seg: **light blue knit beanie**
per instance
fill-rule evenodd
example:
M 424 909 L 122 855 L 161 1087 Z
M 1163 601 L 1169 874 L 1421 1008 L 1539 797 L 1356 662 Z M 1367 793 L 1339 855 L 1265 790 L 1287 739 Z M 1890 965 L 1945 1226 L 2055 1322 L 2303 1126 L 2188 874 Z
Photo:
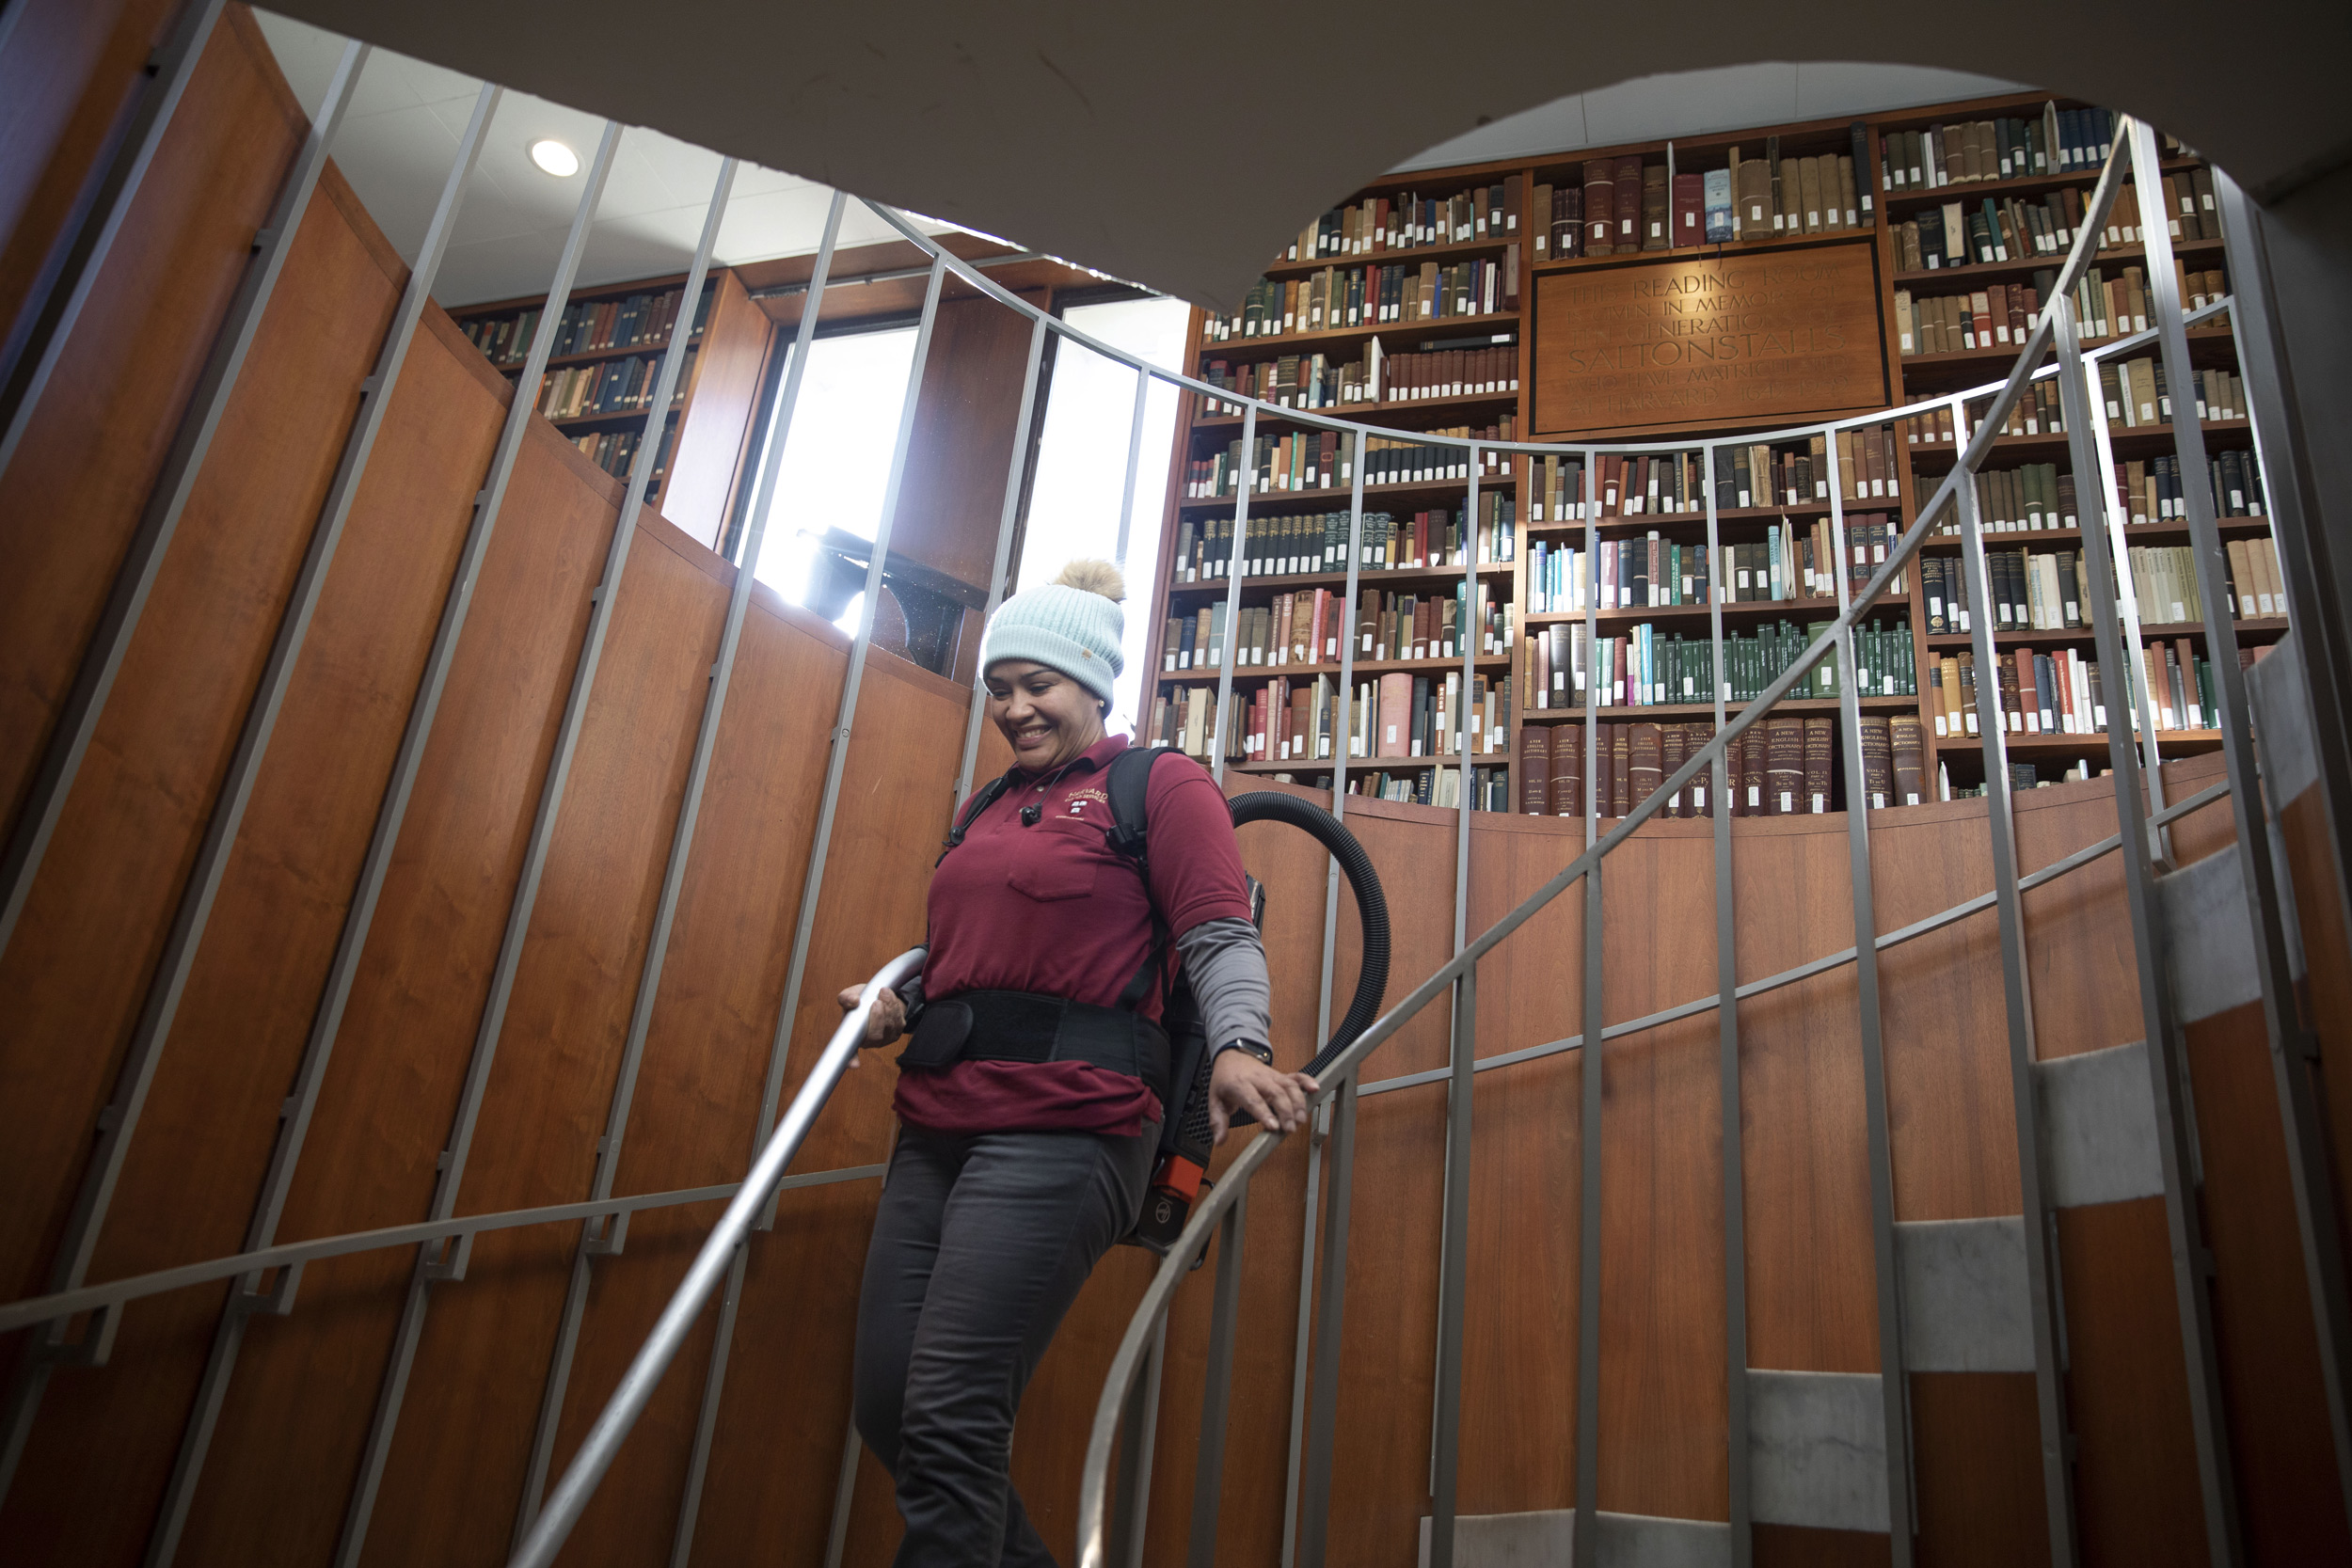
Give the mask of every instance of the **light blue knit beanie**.
M 1044 665 L 1070 676 L 1104 702 L 1111 700 L 1114 680 L 1123 668 L 1123 580 L 1116 566 L 1102 561 L 1079 560 L 1067 564 L 1053 582 L 1020 593 L 1004 602 L 987 624 L 979 657 L 982 673 L 1000 660 L 1024 660 Z

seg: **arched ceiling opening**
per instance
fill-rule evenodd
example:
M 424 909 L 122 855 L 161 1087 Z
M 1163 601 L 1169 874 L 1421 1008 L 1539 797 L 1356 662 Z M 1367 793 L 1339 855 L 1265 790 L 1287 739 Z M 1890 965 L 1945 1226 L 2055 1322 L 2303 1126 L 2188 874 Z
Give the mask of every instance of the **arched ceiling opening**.
M 2352 159 L 2342 65 L 2352 54 L 2352 5 L 2285 3 L 2216 10 L 2176 0 L 2054 7 L 2024 0 L 1979 0 L 1961 26 L 1946 9 L 1822 0 L 1799 11 L 1711 0 L 1638 8 L 1504 1 L 1447 13 L 1375 0 L 1269 7 L 1215 0 L 1180 8 L 884 0 L 824 8 L 735 0 L 675 0 L 659 8 L 607 0 L 278 0 L 286 14 L 445 67 L 1048 251 L 1207 306 L 1230 307 L 1302 222 L 1384 171 L 1528 111 L 1669 71 L 1705 71 L 1804 55 L 2013 79 L 2141 115 L 2210 155 L 2263 200 Z

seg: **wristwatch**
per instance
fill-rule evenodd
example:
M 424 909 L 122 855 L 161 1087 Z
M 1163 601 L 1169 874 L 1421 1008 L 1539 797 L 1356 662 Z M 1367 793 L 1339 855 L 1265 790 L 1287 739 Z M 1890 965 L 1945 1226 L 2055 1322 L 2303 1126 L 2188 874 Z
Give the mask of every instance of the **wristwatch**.
M 1273 1067 L 1273 1055 L 1270 1046 L 1238 1037 L 1219 1047 L 1212 1055 L 1212 1060 L 1230 1050 L 1241 1050 L 1268 1067 Z

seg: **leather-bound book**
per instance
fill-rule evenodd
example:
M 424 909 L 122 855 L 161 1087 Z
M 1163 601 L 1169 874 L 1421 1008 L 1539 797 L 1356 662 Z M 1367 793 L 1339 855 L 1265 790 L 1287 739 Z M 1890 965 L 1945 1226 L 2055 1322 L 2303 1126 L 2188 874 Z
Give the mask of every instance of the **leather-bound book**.
M 1675 174 L 1675 227 L 1669 234 L 1676 250 L 1708 243 L 1708 175 L 1694 174 Z
M 1584 191 L 1580 185 L 1567 185 L 1555 190 L 1551 239 L 1554 249 L 1553 260 L 1567 259 L 1583 253 L 1585 230 L 1582 216 L 1584 210 Z
M 1666 249 L 1671 247 L 1671 201 L 1666 171 L 1661 164 L 1644 167 L 1642 178 L 1642 195 L 1641 247 L 1645 250 Z
M 1620 815 L 1624 815 L 1655 793 L 1662 782 L 1663 750 L 1662 725 L 1643 721 L 1628 726 L 1628 799 Z
M 1824 230 L 1822 196 L 1820 178 L 1819 159 L 1809 157 L 1793 161 L 1798 176 L 1798 202 L 1794 215 L 1801 219 L 1800 232 L 1818 233 Z
M 1530 255 L 1534 261 L 1545 261 L 1554 259 L 1550 245 L 1552 224 L 1556 214 L 1556 200 L 1554 187 L 1547 182 L 1534 185 L 1530 194 L 1529 208 L 1532 229 Z
M 1518 757 L 1521 810 L 1526 815 L 1544 815 L 1548 812 L 1551 767 L 1550 751 L 1551 728 L 1545 724 L 1524 723 L 1520 726 Z
M 1606 256 L 1613 253 L 1615 229 L 1614 160 L 1596 159 L 1584 162 L 1582 198 L 1584 253 L 1588 256 Z
M 1383 757 L 1405 757 L 1410 753 L 1413 689 L 1412 676 L 1399 672 L 1383 674 L 1378 683 L 1379 696 L 1375 754 Z
M 1828 812 L 1833 795 L 1835 721 L 1827 716 L 1807 716 L 1804 721 L 1804 794 L 1799 806 L 1800 811 L 1817 815 Z
M 1861 748 L 1865 791 L 1870 809 L 1882 809 L 1901 802 L 1901 797 L 1896 794 L 1890 719 L 1882 715 L 1863 715 L 1860 720 Z M 1910 721 L 1915 737 L 1917 721 L 1915 715 Z M 1917 760 L 1915 750 L 1914 767 L 1916 771 Z
M 1768 748 L 1771 720 L 1751 726 L 1743 733 L 1740 761 L 1740 784 L 1746 816 L 1769 815 L 1768 790 Z
M 1585 740 L 1584 728 L 1580 722 L 1550 726 L 1550 809 L 1556 816 L 1583 816 L 1586 804 L 1583 786 Z
M 1767 815 L 1794 815 L 1799 809 L 1804 787 L 1804 720 L 1794 717 L 1773 717 L 1764 721 L 1767 732 L 1765 764 L 1765 810 Z
M 1926 798 L 1927 790 L 1924 768 L 1925 752 L 1922 724 L 1916 713 L 1897 713 L 1888 718 L 1890 765 L 1894 781 L 1894 803 L 1915 806 Z
M 1613 177 L 1615 224 L 1613 239 L 1619 252 L 1642 248 L 1643 173 L 1642 159 L 1637 155 L 1627 155 L 1615 159 Z
M 1680 768 L 1688 754 L 1689 726 L 1677 723 L 1661 726 L 1662 755 L 1661 765 L 1662 774 L 1668 778 Z M 1687 785 L 1674 793 L 1661 816 L 1687 817 L 1692 815 L 1690 789 Z
M 1998 668 L 1998 688 L 1999 704 L 2007 729 L 2013 734 L 2024 733 L 2022 699 L 2015 664 L 2012 658 L 1999 657 L 1995 661 Z

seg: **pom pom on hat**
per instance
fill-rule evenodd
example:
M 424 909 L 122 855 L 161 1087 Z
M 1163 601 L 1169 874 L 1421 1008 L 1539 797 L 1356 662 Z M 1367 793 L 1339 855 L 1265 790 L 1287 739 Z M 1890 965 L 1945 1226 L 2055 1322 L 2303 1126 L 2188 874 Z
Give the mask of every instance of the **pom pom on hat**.
M 987 625 L 980 654 L 982 671 L 1002 660 L 1022 660 L 1041 664 L 1064 673 L 1104 702 L 1111 700 L 1114 680 L 1123 669 L 1123 578 L 1115 564 L 1098 560 L 1076 560 L 1067 564 L 1052 582 L 1020 593 L 1003 603 Z

